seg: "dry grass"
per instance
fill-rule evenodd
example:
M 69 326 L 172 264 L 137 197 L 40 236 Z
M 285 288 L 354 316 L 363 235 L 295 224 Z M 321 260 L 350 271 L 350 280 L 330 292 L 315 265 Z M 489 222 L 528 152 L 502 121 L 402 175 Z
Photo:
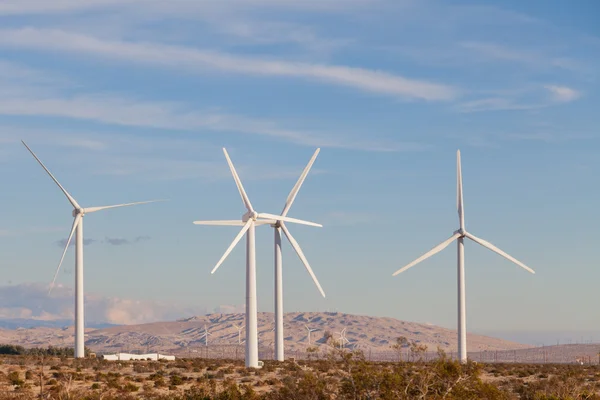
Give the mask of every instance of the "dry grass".
M 246 369 L 241 361 L 228 360 L 184 359 L 169 362 L 159 361 L 108 362 L 99 359 L 45 358 L 33 356 L 5 356 L 0 359 L 0 399 L 115 399 L 298 399 L 510 399 L 600 399 L 600 367 L 557 364 L 483 364 L 471 363 L 461 365 L 444 357 L 434 362 L 375 363 L 366 361 L 360 353 L 334 351 L 326 360 L 277 363 L 269 360 L 261 370 Z

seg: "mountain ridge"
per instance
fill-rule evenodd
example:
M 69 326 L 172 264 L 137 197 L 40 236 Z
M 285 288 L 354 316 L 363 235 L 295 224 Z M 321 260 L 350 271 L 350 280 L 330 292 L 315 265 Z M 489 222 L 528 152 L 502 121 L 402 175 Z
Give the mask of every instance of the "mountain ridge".
M 400 336 L 427 346 L 428 351 L 435 351 L 438 347 L 448 352 L 456 351 L 457 332 L 454 330 L 433 325 L 404 321 L 388 317 L 376 317 L 335 312 L 292 312 L 284 314 L 284 344 L 287 351 L 306 350 L 309 346 L 306 326 L 316 330 L 311 333 L 311 345 L 323 349 L 330 346 L 325 342 L 329 332 L 334 340 L 339 340 L 342 329 L 346 328 L 345 336 L 348 340 L 345 347 L 373 351 L 388 351 Z M 125 349 L 145 349 L 155 352 L 172 353 L 199 350 L 207 346 L 203 335 L 205 326 L 211 334 L 208 342 L 209 346 L 230 346 L 239 345 L 238 329 L 233 325 L 244 326 L 245 316 L 242 312 L 228 314 L 212 313 L 172 321 L 158 322 L 133 325 L 118 325 L 96 329 L 90 327 L 86 328 L 86 346 L 97 352 L 113 352 Z M 26 346 L 53 345 L 70 346 L 73 327 L 61 328 L 43 327 L 24 329 L 19 331 L 0 330 L 0 341 Z M 532 346 L 487 336 L 468 333 L 468 351 L 514 350 L 527 348 Z M 274 343 L 274 313 L 260 312 L 258 316 L 258 331 L 259 345 L 263 348 L 272 348 Z M 244 329 L 240 339 L 246 338 Z

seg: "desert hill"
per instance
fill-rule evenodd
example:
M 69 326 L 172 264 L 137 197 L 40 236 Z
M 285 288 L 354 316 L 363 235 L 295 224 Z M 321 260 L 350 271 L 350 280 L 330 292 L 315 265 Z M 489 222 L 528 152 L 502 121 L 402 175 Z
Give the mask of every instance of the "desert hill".
M 436 326 L 403 321 L 392 318 L 363 316 L 334 312 L 296 312 L 285 314 L 284 321 L 286 351 L 303 351 L 309 348 L 307 326 L 314 330 L 311 334 L 311 344 L 323 349 L 328 346 L 325 343 L 325 332 L 331 333 L 334 340 L 339 340 L 342 329 L 346 328 L 346 347 L 372 351 L 388 351 L 398 337 L 402 336 L 427 346 L 429 351 L 435 351 L 438 346 L 448 352 L 456 352 L 456 331 Z M 238 329 L 233 325 L 244 326 L 244 314 L 209 314 L 170 322 L 160 322 L 136 325 L 124 325 L 98 329 L 86 329 L 86 346 L 99 353 L 136 350 L 179 354 L 192 351 L 197 352 L 206 347 L 203 336 L 205 324 L 210 333 L 208 344 L 213 347 L 238 345 Z M 71 346 L 73 327 L 60 329 L 45 327 L 15 330 L 0 330 L 0 341 L 4 343 L 13 343 L 28 346 Z M 494 351 L 523 349 L 531 346 L 491 337 L 469 334 L 468 341 L 469 351 Z M 274 313 L 259 313 L 258 318 L 259 346 L 263 349 L 272 348 L 274 343 Z M 242 341 L 246 331 L 242 331 Z

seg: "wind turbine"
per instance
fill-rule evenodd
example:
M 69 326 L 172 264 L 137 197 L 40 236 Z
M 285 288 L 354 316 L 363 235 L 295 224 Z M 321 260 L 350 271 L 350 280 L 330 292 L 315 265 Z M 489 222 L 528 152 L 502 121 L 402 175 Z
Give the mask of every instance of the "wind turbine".
M 275 295 L 275 341 L 275 359 L 278 361 L 284 361 L 284 337 L 283 320 L 284 316 L 283 307 L 283 290 L 282 265 L 281 232 L 283 232 L 294 249 L 310 275 L 321 294 L 325 298 L 325 294 L 323 290 L 298 243 L 291 234 L 283 221 L 277 221 L 271 225 L 274 229 L 274 241 Z M 289 211 L 300 189 L 319 153 L 321 149 L 317 148 L 298 180 L 287 197 L 281 216 L 285 217 Z
M 235 324 L 232 325 L 238 330 L 238 344 L 242 344 L 241 333 L 244 328 L 244 325 L 239 326 Z
M 309 328 L 306 324 L 305 327 L 307 329 L 308 333 L 308 346 L 312 345 L 311 344 L 311 333 L 319 329 L 315 328 Z
M 212 275 L 224 261 L 245 234 L 247 242 L 246 252 L 246 343 L 245 366 L 251 368 L 259 368 L 258 351 L 257 303 L 256 288 L 255 236 L 255 225 L 274 224 L 278 221 L 296 223 L 320 227 L 322 225 L 283 216 L 265 213 L 257 213 L 252 206 L 233 164 L 225 148 L 222 149 L 243 202 L 247 210 L 240 220 L 198 221 L 194 221 L 194 224 L 201 225 L 234 226 L 243 226 L 240 231 L 211 272 Z
M 341 332 L 334 332 L 337 333 L 340 337 L 340 349 L 341 349 L 346 346 L 344 345 L 350 341 L 346 338 L 345 333 L 347 328 L 343 328 Z
M 467 362 L 466 315 L 465 280 L 464 265 L 464 239 L 465 237 L 498 254 L 533 274 L 536 273 L 532 269 L 492 244 L 466 231 L 465 227 L 461 163 L 460 150 L 457 153 L 457 205 L 459 220 L 459 229 L 454 232 L 452 236 L 423 255 L 394 273 L 393 277 L 403 272 L 444 249 L 454 241 L 457 240 L 457 265 L 458 303 L 458 340 L 459 360 L 463 363 Z
M 205 346 L 208 347 L 208 336 L 212 336 L 212 334 L 208 331 L 207 326 L 205 323 L 204 328 L 204 333 L 198 338 L 200 339 L 204 338 L 205 340 Z
M 49 289 L 49 293 L 54 286 L 56 280 L 61 266 L 72 238 L 76 231 L 75 268 L 75 334 L 74 355 L 77 359 L 84 357 L 84 300 L 83 277 L 83 217 L 87 214 L 107 209 L 150 203 L 161 200 L 156 200 L 105 206 L 83 208 L 77 202 L 64 188 L 25 142 L 22 141 L 23 144 L 61 190 L 71 204 L 74 208 L 72 214 L 74 218 L 73 224 L 60 260 Z

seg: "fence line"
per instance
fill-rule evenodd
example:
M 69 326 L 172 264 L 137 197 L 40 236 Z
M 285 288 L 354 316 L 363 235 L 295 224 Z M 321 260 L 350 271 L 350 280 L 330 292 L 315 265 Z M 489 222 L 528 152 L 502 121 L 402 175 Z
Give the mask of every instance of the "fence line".
M 560 363 L 583 364 L 600 364 L 600 345 L 565 345 L 561 346 L 545 346 L 525 349 L 513 350 L 468 352 L 468 358 L 474 361 L 484 363 Z M 177 349 L 167 350 L 160 350 L 161 354 L 173 354 L 178 357 L 195 358 L 243 360 L 245 355 L 245 345 L 227 345 L 215 344 L 207 346 L 182 347 Z M 360 348 L 366 360 L 377 362 L 421 361 L 433 361 L 439 357 L 437 352 L 413 353 L 404 348 L 401 352 L 394 350 L 385 350 L 374 348 Z M 334 348 L 321 345 L 314 352 L 303 350 L 285 350 L 286 359 L 293 358 L 297 360 L 313 360 L 326 359 Z M 259 347 L 259 360 L 273 360 L 275 355 L 272 347 Z M 129 353 L 146 353 L 155 351 L 147 349 L 131 349 Z M 446 357 L 457 361 L 458 356 L 457 352 L 447 352 Z M 343 351 L 353 351 L 349 347 Z

